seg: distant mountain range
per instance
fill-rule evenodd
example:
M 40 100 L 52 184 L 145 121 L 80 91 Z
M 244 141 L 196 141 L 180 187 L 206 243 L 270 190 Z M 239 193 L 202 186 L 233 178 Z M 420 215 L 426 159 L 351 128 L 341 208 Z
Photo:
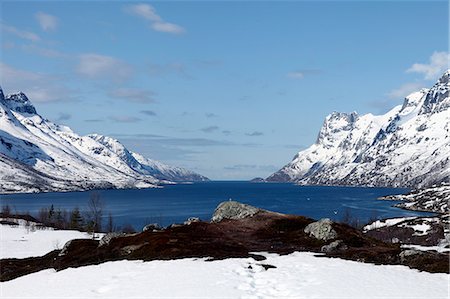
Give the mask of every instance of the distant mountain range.
M 355 112 L 349 114 L 334 112 L 326 117 L 315 144 L 297 154 L 291 162 L 265 180 L 275 182 L 293 182 L 306 185 L 348 185 L 369 186 L 424 187 L 450 181 L 450 111 L 449 84 L 450 73 L 449 69 L 431 89 L 423 89 L 413 93 L 406 97 L 403 104 L 394 108 L 384 115 L 359 115 Z
M 66 126 L 58 125 L 40 116 L 30 101 L 24 93 L 16 93 L 5 96 L 0 87 L 0 193 L 28 192 L 70 191 L 98 188 L 141 188 L 154 187 L 161 183 L 166 183 L 184 181 L 206 181 L 206 177 L 182 168 L 169 166 L 163 163 L 146 158 L 129 150 L 117 140 L 110 137 L 94 134 L 83 136 L 78 135 Z

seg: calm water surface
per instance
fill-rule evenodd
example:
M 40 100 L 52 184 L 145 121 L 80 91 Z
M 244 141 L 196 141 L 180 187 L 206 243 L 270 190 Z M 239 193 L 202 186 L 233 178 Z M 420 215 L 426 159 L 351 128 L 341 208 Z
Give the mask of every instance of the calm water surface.
M 131 224 L 137 229 L 143 228 L 144 224 L 157 222 L 164 226 L 172 223 L 181 223 L 189 217 L 198 217 L 204 220 L 209 220 L 216 206 L 221 202 L 231 199 L 269 210 L 285 213 L 302 215 L 317 219 L 327 217 L 340 221 L 347 210 L 362 223 L 366 223 L 370 218 L 382 218 L 421 215 L 425 214 L 411 211 L 407 211 L 392 207 L 395 202 L 375 200 L 381 196 L 408 192 L 406 189 L 380 188 L 301 186 L 285 183 L 275 183 L 223 182 L 217 181 L 188 184 L 169 185 L 162 188 L 135 190 L 100 190 L 95 192 L 99 193 L 105 205 L 106 216 L 110 211 L 117 225 Z M 84 210 L 93 191 L 85 192 L 55 193 L 0 195 L 0 205 L 9 205 L 18 211 L 36 214 L 42 207 L 48 207 L 53 204 L 55 208 L 70 209 L 77 207 Z

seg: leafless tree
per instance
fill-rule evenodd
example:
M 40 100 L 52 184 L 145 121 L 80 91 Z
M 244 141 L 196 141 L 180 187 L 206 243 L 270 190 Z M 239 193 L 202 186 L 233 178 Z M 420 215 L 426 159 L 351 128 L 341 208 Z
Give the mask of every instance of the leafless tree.
M 100 195 L 98 192 L 93 192 L 90 196 L 88 203 L 88 218 L 90 221 L 90 227 L 92 231 L 93 235 L 93 240 L 95 237 L 95 232 L 100 232 L 102 227 L 102 218 L 104 205 Z

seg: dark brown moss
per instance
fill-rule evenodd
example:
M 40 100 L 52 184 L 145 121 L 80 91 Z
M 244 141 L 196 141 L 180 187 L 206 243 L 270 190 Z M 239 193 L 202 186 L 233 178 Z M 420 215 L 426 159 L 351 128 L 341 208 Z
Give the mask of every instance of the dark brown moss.
M 182 258 L 205 257 L 210 260 L 234 257 L 251 257 L 257 260 L 265 259 L 264 257 L 251 254 L 250 252 L 268 252 L 286 254 L 296 251 L 305 251 L 320 252 L 322 246 L 330 243 L 318 240 L 304 233 L 305 227 L 315 220 L 304 217 L 265 212 L 261 212 L 253 217 L 239 220 L 225 220 L 218 223 L 195 222 L 190 225 L 169 228 L 161 231 L 152 232 L 148 231 L 112 239 L 109 244 L 98 247 L 99 242 L 92 240 L 74 240 L 68 245 L 66 255 L 35 258 L 20 260 L 0 261 L 7 266 L 1 269 L 2 279 L 7 280 L 43 269 L 52 267 L 59 270 L 69 267 L 76 267 L 116 260 L 164 260 Z M 398 244 L 386 243 L 366 235 L 354 228 L 344 224 L 334 223 L 333 227 L 338 235 L 337 239 L 342 240 L 348 249 L 326 254 L 324 256 L 341 258 L 379 264 L 402 264 L 399 257 L 401 250 Z M 419 255 L 402 263 L 417 269 L 433 272 L 449 272 L 448 265 L 448 254 L 435 256 Z M 18 275 L 11 275 L 12 271 Z

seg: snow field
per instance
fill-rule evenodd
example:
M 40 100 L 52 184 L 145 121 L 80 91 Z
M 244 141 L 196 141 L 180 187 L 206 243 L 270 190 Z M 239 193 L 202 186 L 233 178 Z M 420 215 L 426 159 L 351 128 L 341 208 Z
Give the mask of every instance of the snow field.
M 201 259 L 188 259 L 144 262 L 138 261 L 125 261 L 109 262 L 97 265 L 60 271 L 46 270 L 15 279 L 1 284 L 2 298 L 240 298 L 244 299 L 263 298 L 368 298 L 448 298 L 449 274 L 432 274 L 409 269 L 403 266 L 380 266 L 336 259 L 315 257 L 312 253 L 299 252 L 283 256 L 264 253 L 268 260 L 258 262 L 250 258 L 232 259 L 208 262 Z M 260 263 L 276 266 L 275 269 L 264 270 Z
M 52 228 L 38 229 L 33 229 L 32 225 L 27 228 L 24 220 L 15 220 L 19 222 L 19 226 L 0 225 L 0 258 L 24 258 L 28 257 L 41 256 L 56 249 L 61 249 L 67 241 L 74 239 L 87 239 L 92 238 L 92 235 L 82 232 L 70 230 L 53 230 Z

